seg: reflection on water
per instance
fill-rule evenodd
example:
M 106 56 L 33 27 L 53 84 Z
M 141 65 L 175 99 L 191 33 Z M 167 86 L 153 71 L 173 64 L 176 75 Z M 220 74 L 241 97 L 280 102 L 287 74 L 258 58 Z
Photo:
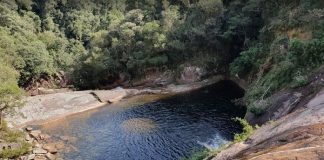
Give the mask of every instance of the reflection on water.
M 230 119 L 234 117 L 243 117 L 245 110 L 232 104 L 228 97 L 233 94 L 233 90 L 223 86 L 213 86 L 187 94 L 170 97 L 159 100 L 161 97 L 154 95 L 136 97 L 126 101 L 112 105 L 105 106 L 99 109 L 77 115 L 71 116 L 61 121 L 58 121 L 53 124 L 48 124 L 42 128 L 44 131 L 56 136 L 68 135 L 77 138 L 77 141 L 71 143 L 77 150 L 64 155 L 65 159 L 96 160 L 144 160 L 150 159 L 159 160 L 175 160 L 190 156 L 192 152 L 206 147 L 211 148 L 217 147 L 223 143 L 232 139 L 234 134 L 241 130 L 241 126 Z

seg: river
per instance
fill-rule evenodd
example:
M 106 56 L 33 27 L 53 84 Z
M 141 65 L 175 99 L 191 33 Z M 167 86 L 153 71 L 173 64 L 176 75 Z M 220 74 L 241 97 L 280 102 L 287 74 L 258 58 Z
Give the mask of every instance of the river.
M 233 139 L 234 134 L 241 131 L 241 126 L 231 119 L 235 117 L 243 117 L 245 112 L 244 107 L 236 106 L 229 100 L 233 98 L 242 96 L 242 91 L 236 88 L 230 82 L 225 82 L 188 93 L 174 96 L 147 95 L 134 97 L 116 104 L 110 105 L 91 111 L 68 117 L 59 121 L 40 126 L 43 131 L 48 133 L 54 137 L 60 137 L 65 136 L 74 137 L 68 143 L 69 148 L 63 154 L 63 159 L 79 160 L 162 160 L 176 160 L 190 157 L 195 152 L 207 148 L 215 148 Z

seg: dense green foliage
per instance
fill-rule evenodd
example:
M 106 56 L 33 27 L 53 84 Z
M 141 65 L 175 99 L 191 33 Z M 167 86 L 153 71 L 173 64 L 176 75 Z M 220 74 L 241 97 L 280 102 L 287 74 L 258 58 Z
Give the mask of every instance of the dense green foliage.
M 227 74 L 248 80 L 250 86 L 245 97 L 245 101 L 248 105 L 251 112 L 258 116 L 264 114 L 264 108 L 254 103 L 257 99 L 262 102 L 257 104 L 267 104 L 267 98 L 275 92 L 284 89 L 298 87 L 307 84 L 308 75 L 324 64 L 324 1 L 318 0 L 149 0 L 18 0 L 0 0 L 0 109 L 9 111 L 20 105 L 18 100 L 22 95 L 21 87 L 26 88 L 41 78 L 54 75 L 61 71 L 68 73 L 69 78 L 76 88 L 82 89 L 95 88 L 111 84 L 118 79 L 119 74 L 126 74 L 133 79 L 149 74 L 153 71 L 175 70 L 183 64 L 197 65 L 205 68 L 213 74 Z
M 241 52 L 241 55 L 233 61 L 230 66 L 230 70 L 231 74 L 249 80 L 251 84 L 244 99 L 249 106 L 249 111 L 255 114 L 255 116 L 259 116 L 263 114 L 267 103 L 267 98 L 275 92 L 283 89 L 300 87 L 307 84 L 308 76 L 315 70 L 324 64 L 324 38 L 323 34 L 324 22 L 324 3 L 319 1 L 311 0 L 291 0 L 287 1 L 259 1 L 261 9 L 260 12 L 265 22 L 264 26 L 260 31 L 257 41 L 252 42 L 245 51 Z M 272 9 L 271 13 L 267 9 Z M 260 102 L 255 103 L 256 100 Z
M 27 87 L 42 77 L 50 76 L 60 71 L 64 71 L 69 74 L 74 86 L 81 89 L 96 88 L 110 84 L 118 79 L 119 74 L 126 74 L 133 79 L 149 74 L 153 71 L 176 70 L 181 64 L 189 64 L 200 65 L 214 74 L 219 73 L 223 74 L 230 73 L 234 76 L 246 79 L 252 84 L 245 99 L 248 104 L 252 104 L 256 100 L 263 100 L 276 91 L 289 87 L 297 87 L 307 84 L 307 76 L 313 70 L 321 66 L 324 62 L 323 54 L 324 42 L 324 2 L 316 0 L 198 0 L 193 1 L 185 0 L 120 0 L 86 0 L 82 1 L 68 0 L 0 0 L 0 53 L 1 71 L 6 72 L 1 76 L 14 78 L 1 79 L 0 93 L 12 96 L 2 96 L 10 99 L 19 91 L 17 84 L 22 87 Z M 259 113 L 258 109 L 252 109 Z
M 111 83 L 121 73 L 127 73 L 133 78 L 143 76 L 152 70 L 160 70 L 175 69 L 181 64 L 199 59 L 197 63 L 216 73 L 225 73 L 229 64 L 243 48 L 244 44 L 257 38 L 258 33 L 254 31 L 262 26 L 262 19 L 256 9 L 254 2 L 247 6 L 243 5 L 249 2 L 241 1 L 234 2 L 217 0 L 205 0 L 195 1 L 179 0 L 175 1 L 139 0 L 134 1 L 126 0 L 118 1 L 88 0 L 77 2 L 73 0 L 58 1 L 54 0 L 26 0 L 14 2 L 9 0 L 0 0 L 1 24 L 0 32 L 1 36 L 1 56 L 10 66 L 20 73 L 19 85 L 25 87 L 36 80 L 43 76 L 50 76 L 61 70 L 68 72 L 76 87 L 83 88 L 94 88 Z

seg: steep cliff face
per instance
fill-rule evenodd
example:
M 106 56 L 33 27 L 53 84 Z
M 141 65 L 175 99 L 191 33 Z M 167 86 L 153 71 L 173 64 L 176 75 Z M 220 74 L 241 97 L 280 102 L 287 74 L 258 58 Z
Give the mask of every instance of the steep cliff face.
M 270 159 L 282 160 L 293 159 L 310 159 L 315 160 L 324 158 L 324 77 L 324 70 L 321 69 L 310 77 L 308 85 L 295 89 L 281 92 L 271 96 L 271 103 L 265 108 L 265 112 L 262 116 L 256 117 L 249 113 L 246 114 L 246 119 L 250 121 L 253 124 L 261 124 L 262 126 L 254 132 L 254 133 L 247 141 L 231 145 L 217 155 L 213 160 L 242 159 L 269 160 Z

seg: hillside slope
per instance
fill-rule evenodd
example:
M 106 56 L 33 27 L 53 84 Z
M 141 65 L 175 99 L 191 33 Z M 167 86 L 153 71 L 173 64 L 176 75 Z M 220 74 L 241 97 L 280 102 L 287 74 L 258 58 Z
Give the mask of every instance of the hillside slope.
M 297 159 L 310 159 L 315 160 L 323 159 L 324 153 L 324 106 L 324 77 L 323 70 L 313 75 L 312 81 L 309 85 L 275 95 L 275 97 L 281 96 L 281 98 L 273 98 L 274 100 L 266 114 L 255 119 L 248 119 L 253 123 L 257 122 L 265 124 L 258 129 L 244 142 L 237 143 L 230 146 L 218 154 L 214 158 L 215 160 L 224 159 L 244 159 L 267 160 L 274 159 L 278 160 Z

